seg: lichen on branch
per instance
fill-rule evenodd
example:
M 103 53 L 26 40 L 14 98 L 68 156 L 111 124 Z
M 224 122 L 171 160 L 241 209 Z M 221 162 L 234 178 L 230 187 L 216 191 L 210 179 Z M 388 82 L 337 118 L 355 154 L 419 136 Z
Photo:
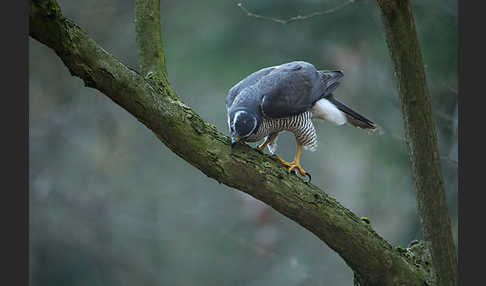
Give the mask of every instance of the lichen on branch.
M 423 285 L 424 272 L 420 266 L 412 266 L 407 259 L 382 238 L 365 222 L 315 186 L 294 175 L 289 175 L 279 161 L 246 145 L 242 145 L 232 148 L 228 137 L 218 131 L 215 126 L 206 122 L 194 111 L 180 100 L 170 86 L 167 77 L 163 76 L 140 74 L 124 65 L 97 44 L 79 27 L 70 20 L 63 17 L 55 0 L 30 0 L 30 36 L 53 49 L 75 77 L 81 78 L 87 86 L 97 89 L 126 110 L 147 127 L 169 148 L 179 156 L 200 170 L 210 178 L 246 193 L 262 201 L 310 231 L 338 253 L 353 270 L 365 281 L 371 285 Z
M 426 79 L 423 60 L 412 13 L 411 4 L 409 0 L 377 0 L 382 13 L 382 19 L 385 29 L 386 40 L 394 66 L 403 118 L 405 137 L 415 185 L 418 210 L 421 220 L 422 231 L 424 240 L 430 243 L 432 261 L 438 276 L 438 285 L 458 286 L 457 257 L 456 250 L 453 240 L 451 225 L 446 202 L 443 179 L 434 121 L 432 115 L 432 109 Z

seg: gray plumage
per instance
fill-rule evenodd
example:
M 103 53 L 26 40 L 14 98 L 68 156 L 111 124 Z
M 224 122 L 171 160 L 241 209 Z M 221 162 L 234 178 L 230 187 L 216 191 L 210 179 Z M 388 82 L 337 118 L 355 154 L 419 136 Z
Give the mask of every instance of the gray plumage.
M 278 66 L 265 68 L 253 73 L 238 83 L 229 90 L 226 100 L 226 106 L 228 114 L 228 124 L 232 138 L 237 138 L 234 140 L 253 142 L 266 138 L 272 139 L 268 146 L 271 152 L 275 152 L 275 142 L 279 132 L 290 131 L 295 135 L 297 143 L 310 150 L 315 150 L 317 143 L 317 137 L 312 119 L 324 119 L 340 125 L 347 122 L 357 127 L 375 129 L 374 123 L 363 117 L 335 99 L 332 94 L 339 84 L 338 80 L 344 75 L 341 71 L 318 71 L 312 64 L 301 61 L 295 61 Z

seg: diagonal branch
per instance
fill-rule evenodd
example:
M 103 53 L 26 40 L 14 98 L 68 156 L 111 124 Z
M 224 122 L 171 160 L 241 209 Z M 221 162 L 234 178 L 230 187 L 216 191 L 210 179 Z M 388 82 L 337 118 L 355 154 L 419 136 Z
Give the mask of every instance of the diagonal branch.
M 146 79 L 135 71 L 125 66 L 97 44 L 78 26 L 63 16 L 55 0 L 30 0 L 29 28 L 31 37 L 52 48 L 68 68 L 72 74 L 82 79 L 86 86 L 97 89 L 117 103 L 150 129 L 169 148 L 179 156 L 218 182 L 240 190 L 264 202 L 310 231 L 338 253 L 357 274 L 371 285 L 423 285 L 426 273 L 420 264 L 413 263 L 372 230 L 370 226 L 315 186 L 306 183 L 297 176 L 289 175 L 277 160 L 268 155 L 264 155 L 246 145 L 231 148 L 229 138 L 217 131 L 214 126 L 205 122 L 190 108 L 177 97 L 164 77 L 157 81 Z

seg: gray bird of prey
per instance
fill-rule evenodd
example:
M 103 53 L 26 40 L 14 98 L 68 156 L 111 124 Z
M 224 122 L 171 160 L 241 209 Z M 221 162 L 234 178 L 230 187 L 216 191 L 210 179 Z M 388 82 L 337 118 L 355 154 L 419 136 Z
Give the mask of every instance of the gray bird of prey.
M 348 124 L 365 129 L 376 130 L 376 124 L 354 111 L 334 98 L 333 93 L 339 84 L 338 80 L 343 76 L 342 71 L 331 71 L 317 70 L 312 64 L 302 61 L 296 61 L 280 65 L 261 69 L 251 74 L 236 84 L 229 90 L 226 101 L 228 124 L 233 146 L 238 142 L 256 142 L 264 138 L 264 142 L 257 147 L 261 152 L 267 146 L 271 154 L 276 155 L 282 164 L 288 167 L 288 172 L 297 169 L 302 176 L 311 176 L 301 167 L 300 160 L 302 148 L 314 151 L 317 146 L 317 137 L 312 119 L 326 120 L 339 125 Z M 294 133 L 297 145 L 296 155 L 292 162 L 288 162 L 275 154 L 277 135 L 284 130 Z

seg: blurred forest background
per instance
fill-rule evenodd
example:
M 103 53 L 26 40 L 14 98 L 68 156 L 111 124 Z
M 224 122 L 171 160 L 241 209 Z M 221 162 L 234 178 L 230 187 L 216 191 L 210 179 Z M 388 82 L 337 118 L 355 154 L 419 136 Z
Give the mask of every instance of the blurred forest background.
M 262 203 L 238 191 L 217 183 L 170 151 L 140 122 L 97 90 L 86 88 L 80 79 L 72 76 L 52 50 L 29 38 L 29 119 L 30 285 L 334 285 L 352 285 L 353 274 L 340 257 L 310 232 Z M 360 0 L 330 14 L 284 25 L 247 16 L 237 5 L 238 1 L 161 1 L 161 20 L 169 79 L 178 96 L 208 121 L 227 135 L 225 100 L 227 91 L 242 78 L 261 68 L 295 60 L 309 61 L 320 69 L 343 69 L 345 76 L 334 96 L 376 122 L 384 129 L 383 134 L 373 134 L 348 126 L 340 127 L 324 122 L 317 122 L 319 141 L 317 152 L 303 152 L 302 164 L 313 176 L 313 182 L 359 216 L 368 216 L 374 229 L 391 244 L 405 246 L 412 240 L 421 238 L 412 177 L 403 136 L 402 118 L 396 86 L 379 10 L 375 0 Z M 426 69 L 428 83 L 439 140 L 448 205 L 457 244 L 458 143 L 457 44 L 457 0 L 414 0 L 412 6 Z M 63 15 L 72 19 L 106 50 L 133 69 L 138 70 L 134 25 L 134 1 L 96 0 L 73 1 L 59 0 Z M 341 5 L 345 0 L 266 1 L 249 0 L 241 3 L 252 12 L 282 19 L 328 9 Z M 279 153 L 287 160 L 295 155 L 295 141 L 289 133 L 279 137 Z

